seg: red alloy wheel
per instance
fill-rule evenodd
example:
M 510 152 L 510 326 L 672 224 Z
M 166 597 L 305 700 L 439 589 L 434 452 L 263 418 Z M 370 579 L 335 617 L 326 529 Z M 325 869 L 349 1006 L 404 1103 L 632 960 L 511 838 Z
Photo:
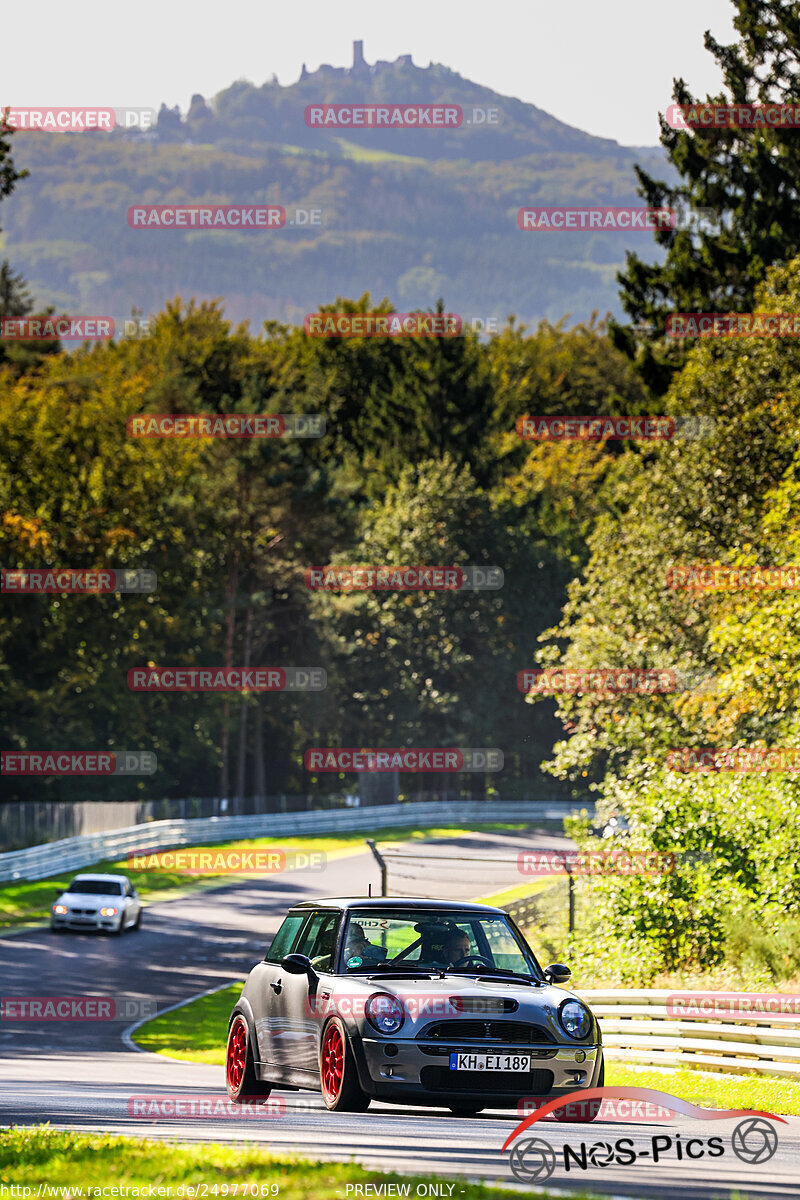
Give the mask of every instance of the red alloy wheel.
M 243 1017 L 237 1016 L 231 1028 L 228 1040 L 226 1069 L 228 1085 L 231 1092 L 237 1094 L 241 1087 L 245 1071 L 247 1048 L 247 1030 Z
M 327 1099 L 330 1103 L 337 1099 L 342 1086 L 344 1063 L 344 1046 L 339 1028 L 335 1023 L 331 1023 L 326 1031 L 322 1053 L 322 1084 Z

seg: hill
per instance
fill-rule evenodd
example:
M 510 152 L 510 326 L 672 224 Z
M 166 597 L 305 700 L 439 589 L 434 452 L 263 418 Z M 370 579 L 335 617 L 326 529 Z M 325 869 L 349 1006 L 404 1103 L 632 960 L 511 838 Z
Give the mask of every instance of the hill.
M 209 102 L 196 94 L 186 115 L 162 106 L 153 130 L 71 134 L 15 133 L 14 158 L 32 174 L 4 207 L 4 252 L 27 277 L 38 302 L 74 312 L 109 314 L 120 320 L 136 309 L 155 312 L 174 294 L 204 298 L 224 296 L 229 317 L 259 325 L 267 317 L 295 321 L 335 296 L 386 295 L 401 309 L 432 305 L 440 295 L 448 308 L 465 316 L 503 320 L 512 311 L 524 320 L 588 317 L 593 309 L 618 311 L 615 276 L 627 246 L 653 244 L 649 233 L 522 233 L 517 227 L 516 212 L 523 204 L 636 204 L 634 162 L 661 164 L 660 148 L 627 148 L 569 127 L 536 107 L 472 83 L 443 66 L 415 67 L 409 55 L 368 66 L 356 45 L 353 67 L 305 71 L 294 85 L 235 83 Z M 131 205 L 169 203 L 266 204 L 320 213 L 305 224 L 261 232 L 130 229 L 126 212 Z M 464 119 L 458 128 L 311 128 L 303 117 L 309 105 L 388 104 L 459 105 Z

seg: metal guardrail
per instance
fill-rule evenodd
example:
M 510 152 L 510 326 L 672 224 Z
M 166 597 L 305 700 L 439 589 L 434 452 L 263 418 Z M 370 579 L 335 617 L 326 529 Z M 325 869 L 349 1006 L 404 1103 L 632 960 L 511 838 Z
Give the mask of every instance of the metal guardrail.
M 778 1016 L 765 1012 L 745 1012 L 717 1017 L 676 1016 L 667 1003 L 671 997 L 690 1007 L 693 999 L 698 1012 L 713 993 L 658 989 L 593 989 L 573 988 L 589 1003 L 601 1026 L 605 1057 L 610 1060 L 640 1065 L 693 1068 L 707 1071 L 740 1074 L 755 1073 L 800 1080 L 800 1012 Z M 540 894 L 503 906 L 509 914 L 522 928 L 536 919 L 536 904 Z M 716 997 L 722 1008 L 723 994 Z
M 106 833 L 77 836 L 46 844 L 0 854 L 0 881 L 39 880 L 105 861 L 116 861 L 132 851 L 157 850 L 272 836 L 279 837 L 378 830 L 386 828 L 446 822 L 463 827 L 466 823 L 544 819 L 561 820 L 566 814 L 585 806 L 570 802 L 524 801 L 513 802 L 491 801 L 468 802 L 452 801 L 424 801 L 387 805 L 281 814 L 269 813 L 250 815 L 150 822 Z
M 610 1060 L 645 1065 L 694 1068 L 707 1071 L 744 1074 L 754 1073 L 800 1080 L 800 1013 L 776 1016 L 768 1012 L 747 1012 L 717 1017 L 676 1017 L 667 1005 L 669 997 L 685 1002 L 696 998 L 698 1011 L 702 1011 L 700 1001 L 709 997 L 710 993 L 657 989 L 636 990 L 626 989 L 578 989 L 599 1020 L 603 1036 L 605 1058 Z

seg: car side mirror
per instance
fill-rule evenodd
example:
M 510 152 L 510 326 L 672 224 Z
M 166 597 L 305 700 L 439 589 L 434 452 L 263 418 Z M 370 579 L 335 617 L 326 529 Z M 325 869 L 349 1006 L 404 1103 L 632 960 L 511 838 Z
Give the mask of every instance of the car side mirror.
M 545 978 L 553 985 L 561 984 L 571 977 L 571 970 L 566 965 L 558 963 L 554 963 L 544 969 Z
M 281 961 L 281 968 L 290 974 L 299 975 L 303 974 L 312 975 L 314 972 L 309 958 L 305 955 L 297 953 L 292 953 L 283 957 Z

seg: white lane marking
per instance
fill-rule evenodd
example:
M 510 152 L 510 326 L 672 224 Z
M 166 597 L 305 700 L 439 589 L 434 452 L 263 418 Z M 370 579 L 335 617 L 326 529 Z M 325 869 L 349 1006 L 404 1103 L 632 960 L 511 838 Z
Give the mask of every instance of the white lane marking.
M 159 1011 L 153 1016 L 142 1018 L 128 1026 L 121 1034 L 122 1041 L 128 1049 L 139 1053 L 148 1054 L 157 1059 L 164 1059 L 168 1061 L 186 1063 L 186 1060 L 176 1059 L 166 1055 L 151 1051 L 137 1045 L 132 1039 L 132 1034 L 141 1026 L 161 1016 L 184 1007 L 193 1002 L 227 988 L 239 980 L 232 979 L 224 983 L 216 986 L 163 1009 Z

